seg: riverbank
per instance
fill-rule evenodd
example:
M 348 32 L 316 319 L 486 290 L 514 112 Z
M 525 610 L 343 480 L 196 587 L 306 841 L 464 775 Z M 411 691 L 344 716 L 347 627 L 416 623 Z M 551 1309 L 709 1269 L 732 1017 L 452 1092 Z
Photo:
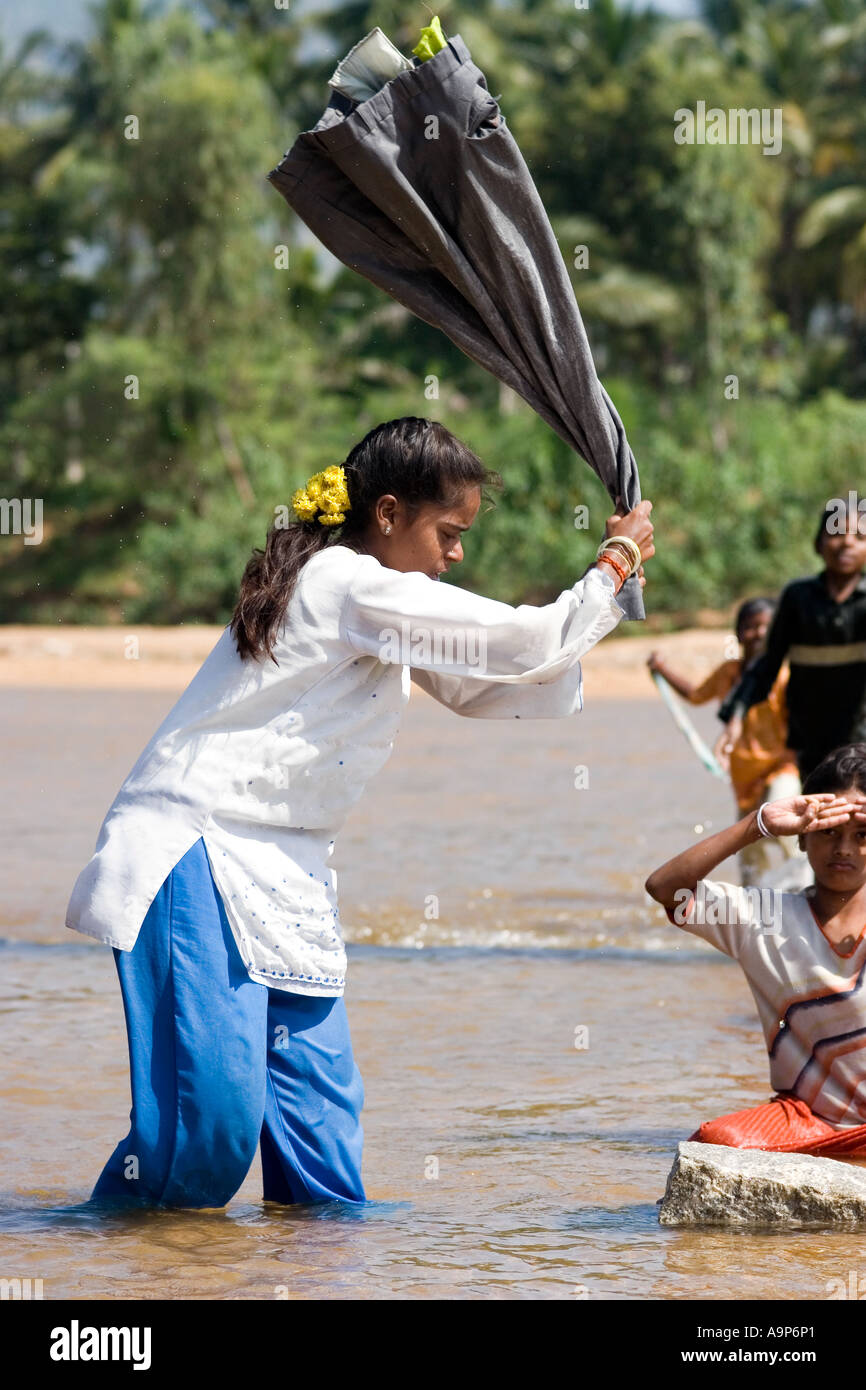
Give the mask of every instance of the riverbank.
M 181 691 L 189 683 L 223 631 L 216 625 L 157 627 L 152 626 L 56 627 L 0 625 L 0 688 L 102 689 L 106 690 Z M 686 676 L 697 676 L 723 660 L 730 633 L 724 629 L 691 629 L 668 634 L 612 635 L 600 643 L 583 663 L 586 698 L 655 698 L 655 691 L 645 665 L 652 649 L 661 649 Z

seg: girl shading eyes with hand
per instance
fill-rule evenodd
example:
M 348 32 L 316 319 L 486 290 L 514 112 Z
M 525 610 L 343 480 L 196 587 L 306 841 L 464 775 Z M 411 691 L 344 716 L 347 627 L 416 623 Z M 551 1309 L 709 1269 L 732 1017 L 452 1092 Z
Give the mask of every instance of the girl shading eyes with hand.
M 727 829 L 700 841 L 653 872 L 645 884 L 649 894 L 664 906 L 670 921 L 738 960 L 752 992 L 765 1037 L 775 1094 L 769 1102 L 703 1123 L 691 1139 L 736 1147 L 866 1158 L 866 743 L 841 747 L 826 757 L 806 779 L 802 796 L 766 803 Z M 708 877 L 721 862 L 759 837 L 796 834 L 813 870 L 815 883 L 798 894 L 742 888 Z

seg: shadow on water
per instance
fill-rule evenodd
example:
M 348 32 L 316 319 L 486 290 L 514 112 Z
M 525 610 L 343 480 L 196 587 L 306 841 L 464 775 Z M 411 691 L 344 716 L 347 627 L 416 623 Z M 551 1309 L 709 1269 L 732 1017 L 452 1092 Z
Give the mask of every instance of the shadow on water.
M 654 1204 L 632 1204 L 613 1208 L 591 1206 L 563 1212 L 557 1224 L 560 1229 L 586 1232 L 615 1230 L 618 1235 L 641 1232 L 662 1232 L 665 1228 L 660 1227 L 658 1220 L 658 1206 Z
M 412 946 L 398 946 L 355 943 L 347 939 L 346 946 L 350 960 L 386 960 L 405 963 L 417 962 L 422 955 L 426 962 L 446 964 L 455 961 L 502 959 L 565 963 L 634 961 L 653 966 L 692 965 L 696 963 L 714 968 L 730 966 L 730 961 L 718 953 L 711 955 L 704 949 L 693 949 L 679 944 L 676 949 L 657 948 L 652 950 L 610 945 L 587 947 L 480 945 L 424 945 L 422 949 Z
M 414 1203 L 407 1201 L 368 1201 L 360 1204 L 337 1201 L 286 1205 L 265 1201 L 234 1208 L 190 1208 L 166 1207 L 107 1199 L 86 1200 L 68 1205 L 25 1205 L 20 1196 L 13 1202 L 6 1199 L 0 1204 L 0 1232 L 17 1233 L 50 1230 L 73 1230 L 97 1232 L 126 1231 L 133 1227 L 144 1229 L 178 1217 L 191 1217 L 213 1224 L 220 1223 L 228 1226 L 275 1221 L 310 1222 L 366 1223 L 388 1221 L 414 1209 Z
M 399 1214 L 414 1211 L 414 1203 L 407 1201 L 381 1201 L 371 1200 L 361 1204 L 350 1204 L 337 1201 L 293 1205 L 289 1207 L 277 1203 L 265 1202 L 261 1204 L 262 1213 L 270 1218 L 297 1221 L 364 1222 L 364 1223 L 386 1221 Z
M 593 1140 L 609 1144 L 613 1147 L 635 1147 L 656 1152 L 669 1150 L 673 1159 L 678 1144 L 687 1140 L 690 1130 L 686 1127 L 677 1129 L 648 1128 L 642 1129 L 600 1131 L 592 1133 Z
M 67 942 L 33 941 L 9 937 L 0 937 L 0 952 L 8 951 L 15 954 L 27 957 L 66 956 L 74 956 L 84 958 L 94 955 L 94 946 L 83 942 L 72 941 Z
M 642 1152 L 670 1152 L 672 1162 L 679 1143 L 687 1140 L 690 1132 L 687 1126 L 681 1129 L 605 1130 L 559 1130 L 551 1128 L 519 1128 L 509 1126 L 498 1129 L 494 1135 L 482 1133 L 461 1135 L 462 1141 L 469 1146 L 476 1145 L 481 1148 L 507 1140 L 511 1142 L 553 1142 L 565 1144 L 598 1144 L 605 1145 L 615 1150 L 636 1148 Z

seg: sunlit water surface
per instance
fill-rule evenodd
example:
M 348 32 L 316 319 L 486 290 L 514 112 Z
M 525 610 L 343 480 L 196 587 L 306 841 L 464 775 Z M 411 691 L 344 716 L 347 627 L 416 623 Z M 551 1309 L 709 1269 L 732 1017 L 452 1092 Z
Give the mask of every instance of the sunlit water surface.
M 703 771 L 655 701 L 600 701 L 569 721 L 507 722 L 461 719 L 423 698 L 412 698 L 392 759 L 340 834 L 335 859 L 345 931 L 352 941 L 347 1000 L 356 1056 L 364 1077 L 367 1205 L 284 1208 L 263 1202 L 257 1161 L 237 1196 L 223 1211 L 110 1214 L 86 1206 L 95 1177 L 128 1124 L 129 1097 L 125 1029 L 111 952 L 63 928 L 65 903 L 114 791 L 174 697 L 150 693 L 4 691 L 4 726 L 15 733 L 0 816 L 2 975 L 0 1273 L 43 1281 L 44 1298 L 288 1298 L 821 1299 L 865 1264 L 862 1235 L 849 1232 L 747 1233 L 660 1228 L 656 1211 L 677 1146 L 703 1119 L 768 1098 L 767 1063 L 750 994 L 736 966 L 670 925 L 643 893 L 644 876 L 664 857 L 732 819 L 728 789 Z M 700 710 L 698 723 L 711 736 L 713 716 Z M 730 862 L 716 874 L 737 881 Z

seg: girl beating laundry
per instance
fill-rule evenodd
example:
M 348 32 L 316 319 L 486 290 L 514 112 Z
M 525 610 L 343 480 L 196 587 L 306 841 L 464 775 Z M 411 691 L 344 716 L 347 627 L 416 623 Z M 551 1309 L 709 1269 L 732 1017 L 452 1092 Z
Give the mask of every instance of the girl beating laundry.
M 657 869 L 646 882 L 647 892 L 664 906 L 671 921 L 715 946 L 739 962 L 755 999 L 770 1059 L 770 1079 L 776 1093 L 768 1103 L 705 1122 L 690 1137 L 694 1141 L 746 1148 L 866 1159 L 866 743 L 835 749 L 806 779 L 801 796 L 766 803 L 733 826 L 699 842 Z M 730 855 L 762 835 L 786 835 L 796 833 L 813 869 L 815 884 L 798 893 L 739 888 L 704 876 Z
M 74 885 L 66 925 L 114 946 L 127 1023 L 132 1089 L 131 1129 L 112 1154 L 94 1189 L 93 1199 L 179 1207 L 220 1207 L 240 1188 L 260 1142 L 264 1199 L 282 1203 L 365 1200 L 361 1174 L 363 1085 L 353 1058 L 343 998 L 347 960 L 338 919 L 335 873 L 328 866 L 338 827 L 389 754 L 413 680 L 461 716 L 484 718 L 565 717 L 583 706 L 580 660 L 623 616 L 614 594 L 654 551 L 648 501 L 610 518 L 595 567 L 547 606 L 513 606 L 436 581 L 463 556 L 461 536 L 477 518 L 483 487 L 502 484 L 471 450 L 437 422 L 409 417 L 376 426 L 351 450 L 344 464 L 328 467 L 294 494 L 295 522 L 272 529 L 247 566 L 231 624 L 140 756 L 105 818 L 93 856 Z

